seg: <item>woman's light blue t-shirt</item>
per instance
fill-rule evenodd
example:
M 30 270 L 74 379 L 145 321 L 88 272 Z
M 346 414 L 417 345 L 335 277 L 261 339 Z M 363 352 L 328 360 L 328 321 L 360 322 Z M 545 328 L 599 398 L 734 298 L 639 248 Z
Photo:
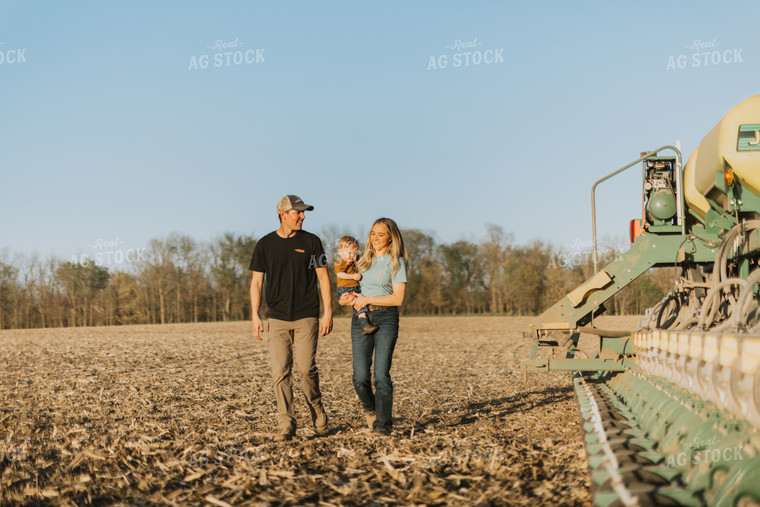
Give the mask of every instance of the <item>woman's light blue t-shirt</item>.
M 392 261 L 389 254 L 373 257 L 371 268 L 361 273 L 362 277 L 360 281 L 361 289 L 362 294 L 368 297 L 373 297 L 384 296 L 393 294 L 393 283 L 406 283 L 407 279 L 406 264 L 404 258 L 398 258 L 399 265 L 395 275 L 392 274 L 393 268 Z

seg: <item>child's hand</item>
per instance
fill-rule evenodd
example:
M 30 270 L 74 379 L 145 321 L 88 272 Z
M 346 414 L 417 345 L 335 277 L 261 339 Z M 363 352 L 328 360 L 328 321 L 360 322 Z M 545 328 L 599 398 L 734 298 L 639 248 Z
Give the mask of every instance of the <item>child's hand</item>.
M 357 281 L 361 280 L 362 276 L 361 274 L 357 273 L 352 275 L 352 278 Z

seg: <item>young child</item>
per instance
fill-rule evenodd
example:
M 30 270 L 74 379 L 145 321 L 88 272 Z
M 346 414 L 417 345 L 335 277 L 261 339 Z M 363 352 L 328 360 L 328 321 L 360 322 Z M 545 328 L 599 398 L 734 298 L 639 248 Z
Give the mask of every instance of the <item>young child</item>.
M 339 297 L 343 294 L 349 292 L 361 293 L 360 283 L 361 275 L 357 270 L 355 262 L 358 256 L 359 244 L 357 240 L 350 236 L 344 236 L 339 240 L 338 251 L 340 258 L 335 264 L 334 267 L 337 279 L 337 292 Z M 362 325 L 361 334 L 366 335 L 374 333 L 378 328 L 369 322 L 367 315 L 366 308 L 359 310 L 354 310 L 354 314 L 358 317 Z

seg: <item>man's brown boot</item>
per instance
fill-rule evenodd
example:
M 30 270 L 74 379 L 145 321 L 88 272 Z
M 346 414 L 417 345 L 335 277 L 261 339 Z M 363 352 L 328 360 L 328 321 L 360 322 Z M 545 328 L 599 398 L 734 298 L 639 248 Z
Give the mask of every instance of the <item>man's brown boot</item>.
M 328 428 L 328 418 L 324 408 L 321 406 L 314 408 L 313 422 L 315 431 L 318 434 L 323 434 L 327 432 Z

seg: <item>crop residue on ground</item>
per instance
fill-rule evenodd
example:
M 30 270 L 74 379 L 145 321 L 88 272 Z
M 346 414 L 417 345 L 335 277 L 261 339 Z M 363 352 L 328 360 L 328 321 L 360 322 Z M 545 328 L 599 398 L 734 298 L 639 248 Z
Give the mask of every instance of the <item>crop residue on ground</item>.
M 394 355 L 395 427 L 392 438 L 372 435 L 365 426 L 351 380 L 351 353 L 347 319 L 336 320 L 334 333 L 321 340 L 318 359 L 323 394 L 332 429 L 327 436 L 315 436 L 297 383 L 298 438 L 285 444 L 272 441 L 275 419 L 266 345 L 251 338 L 250 323 L 201 324 L 8 331 L 0 332 L 4 370 L 0 378 L 0 502 L 7 504 L 83 504 L 124 503 L 233 505 L 310 504 L 581 504 L 590 503 L 589 482 L 574 395 L 569 373 L 531 373 L 525 386 L 518 362 L 528 356 L 531 343 L 521 335 L 529 319 L 497 317 L 402 318 L 400 338 Z

